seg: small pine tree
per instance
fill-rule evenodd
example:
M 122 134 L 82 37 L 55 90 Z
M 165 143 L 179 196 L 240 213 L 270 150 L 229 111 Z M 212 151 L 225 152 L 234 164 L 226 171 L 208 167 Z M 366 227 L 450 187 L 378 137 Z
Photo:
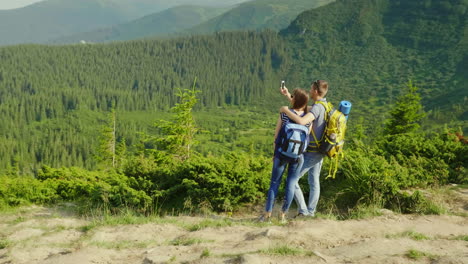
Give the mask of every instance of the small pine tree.
M 409 91 L 405 94 L 399 97 L 394 107 L 390 112 L 391 118 L 386 121 L 384 132 L 385 135 L 393 135 L 405 133 L 415 132 L 420 128 L 420 124 L 422 120 L 425 116 L 421 102 L 421 98 L 417 90 L 418 88 L 412 84 L 412 81 L 409 81 L 408 84 Z
M 162 136 L 156 140 L 159 148 L 167 151 L 182 160 L 185 160 L 189 158 L 192 151 L 192 146 L 197 143 L 194 137 L 198 130 L 194 122 L 192 109 L 198 100 L 196 96 L 199 91 L 195 89 L 196 78 L 195 80 L 192 89 L 187 89 L 179 90 L 176 95 L 180 98 L 180 102 L 175 105 L 172 109 L 175 115 L 175 120 L 171 122 L 164 120 L 160 120 L 154 125 L 161 130 Z
M 114 168 L 116 167 L 116 114 L 113 108 L 106 121 L 106 125 L 101 129 L 100 144 L 96 158 L 101 165 L 107 168 L 111 167 Z

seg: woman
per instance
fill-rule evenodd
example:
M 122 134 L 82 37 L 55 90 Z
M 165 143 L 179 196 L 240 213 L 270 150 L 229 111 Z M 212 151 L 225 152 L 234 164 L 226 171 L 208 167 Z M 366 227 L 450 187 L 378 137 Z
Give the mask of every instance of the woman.
M 272 178 L 271 176 L 270 187 L 267 194 L 267 199 L 265 209 L 265 213 L 260 217 L 260 221 L 270 221 L 274 202 L 278 192 L 284 170 L 289 163 L 286 184 L 286 190 L 285 197 L 280 215 L 280 219 L 282 223 L 286 223 L 286 218 L 285 216 L 290 206 L 294 196 L 295 186 L 299 178 L 299 173 L 303 163 L 303 156 L 301 155 L 296 159 L 292 159 L 283 155 L 278 151 L 279 147 L 279 136 L 281 129 L 289 122 L 295 123 L 285 114 L 281 113 L 278 119 L 275 132 L 275 147 L 273 161 Z M 307 107 L 309 96 L 303 89 L 294 89 L 291 102 L 292 106 L 291 110 L 297 115 L 302 116 L 307 112 Z M 310 124 L 305 125 L 310 128 Z

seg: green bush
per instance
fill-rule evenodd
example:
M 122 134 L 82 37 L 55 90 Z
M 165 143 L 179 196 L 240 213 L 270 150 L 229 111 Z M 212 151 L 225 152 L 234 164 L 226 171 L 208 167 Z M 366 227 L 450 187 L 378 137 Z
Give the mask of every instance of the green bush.
M 80 201 L 90 203 L 95 206 L 104 206 L 112 208 L 116 207 L 125 206 L 140 209 L 145 211 L 151 207 L 152 203 L 152 199 L 144 191 L 133 188 L 135 184 L 135 180 L 122 174 L 111 171 L 106 172 L 102 171 L 89 171 L 79 168 L 63 168 L 57 169 L 44 166 L 38 173 L 37 178 L 45 184 L 53 187 L 60 198 L 66 201 Z
M 417 190 L 413 192 L 407 192 L 403 191 L 397 194 L 392 200 L 389 207 L 396 211 L 403 213 L 431 214 L 438 215 L 445 213 L 446 211 L 445 209 L 429 200 L 423 195 L 421 191 Z
M 337 181 L 343 181 L 339 185 L 341 188 L 338 193 L 341 201 L 345 201 L 344 206 L 353 207 L 360 203 L 368 205 L 377 204 L 385 204 L 385 202 L 399 191 L 399 185 L 397 180 L 399 176 L 406 173 L 406 170 L 397 163 L 387 161 L 384 157 L 377 155 L 371 148 L 363 147 L 346 151 L 345 156 L 340 165 L 340 170 L 337 176 Z
M 38 171 L 36 177 L 4 176 L 0 178 L 0 207 L 18 206 L 33 203 L 41 204 L 62 201 L 74 201 L 92 207 L 115 209 L 126 207 L 135 209 L 141 212 L 152 212 L 160 208 L 169 210 L 186 208 L 202 210 L 231 211 L 249 203 L 263 202 L 269 185 L 272 163 L 270 158 L 246 153 L 234 152 L 220 156 L 201 156 L 195 154 L 182 162 L 175 157 L 156 150 L 147 150 L 146 154 L 128 158 L 128 162 L 118 171 L 90 171 L 79 168 L 53 168 L 45 166 Z M 335 179 L 322 180 L 322 196 L 319 209 L 324 210 L 323 206 L 328 206 L 334 210 L 347 213 L 353 212 L 352 208 L 379 208 L 384 207 L 407 213 L 440 214 L 445 210 L 428 201 L 420 192 L 407 192 L 416 188 L 444 184 L 455 179 L 460 183 L 468 181 L 463 175 L 466 167 L 467 146 L 446 135 L 421 136 L 416 134 L 401 134 L 386 138 L 373 145 L 358 141 L 348 145 Z M 327 159 L 322 172 L 322 177 L 326 176 L 329 164 Z M 309 189 L 304 176 L 300 184 L 306 184 L 304 191 Z
M 38 180 L 32 177 L 6 176 L 0 176 L 0 209 L 6 207 L 26 205 L 32 203 L 41 204 L 54 202 L 58 197 L 54 188 L 53 187 Z
M 323 199 L 321 203 L 328 207 L 320 209 L 331 210 L 330 206 L 335 206 L 340 212 L 349 213 L 350 209 L 362 206 L 377 206 L 389 208 L 406 213 L 439 214 L 444 210 L 436 205 L 429 202 L 421 195 L 416 192 L 412 195 L 407 195 L 402 190 L 438 185 L 447 183 L 451 172 L 451 165 L 446 163 L 446 158 L 452 156 L 452 152 L 442 153 L 439 147 L 433 147 L 437 143 L 426 142 L 424 149 L 416 147 L 423 145 L 422 140 L 413 138 L 414 135 L 397 135 L 389 140 L 384 140 L 375 145 L 365 145 L 359 141 L 352 144 L 350 149 L 346 149 L 344 157 L 340 163 L 336 179 L 322 180 Z M 322 172 L 322 176 L 326 174 L 329 165 L 326 161 Z
M 466 169 L 468 166 L 468 160 L 464 157 L 468 156 L 468 145 L 456 139 L 456 137 L 447 132 L 436 134 L 437 133 L 426 134 L 422 133 L 414 133 L 400 134 L 388 136 L 376 142 L 378 154 L 383 156 L 389 159 L 393 157 L 400 163 L 408 168 L 414 168 L 411 172 L 416 180 L 421 182 L 428 181 L 428 184 L 438 183 L 443 184 L 448 182 L 457 183 L 464 183 L 468 182 L 468 177 L 466 177 Z
M 139 186 L 146 186 L 145 191 L 155 197 L 164 202 L 164 207 L 176 207 L 181 208 L 184 201 L 190 199 L 193 204 L 209 204 L 215 211 L 228 211 L 247 203 L 255 202 L 264 198 L 269 182 L 271 170 L 271 160 L 263 157 L 237 153 L 231 153 L 220 157 L 208 156 L 210 157 L 195 156 L 183 162 L 176 162 L 170 160 L 157 158 L 153 156 L 134 159 L 124 171 L 127 175 L 135 179 Z
M 263 200 L 269 185 L 272 162 L 267 158 L 236 153 L 232 153 L 221 157 L 200 157 L 193 159 L 182 165 L 180 170 L 176 177 L 181 180 L 181 185 L 184 187 L 170 195 L 175 198 L 180 197 L 180 193 L 184 193 L 194 201 L 198 203 L 208 201 L 216 211 L 229 209 L 226 206 L 237 208 L 243 204 Z

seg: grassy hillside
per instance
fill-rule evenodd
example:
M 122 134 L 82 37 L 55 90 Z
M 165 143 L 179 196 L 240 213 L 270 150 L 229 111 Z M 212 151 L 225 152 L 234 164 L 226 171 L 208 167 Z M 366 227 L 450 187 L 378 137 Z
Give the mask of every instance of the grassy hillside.
M 183 30 L 192 27 L 221 14 L 230 8 L 219 8 L 185 5 L 168 9 L 161 12 L 155 13 L 127 23 L 84 33 L 58 39 L 53 41 L 53 43 L 77 43 L 83 40 L 87 42 L 94 42 L 117 41 L 137 39 L 148 37 L 163 36 Z
M 325 5 L 333 1 L 334 0 L 257 0 L 244 3 L 233 9 L 219 16 L 192 28 L 187 33 L 208 33 L 233 30 L 249 30 L 264 29 L 266 28 L 278 30 L 288 26 L 291 21 L 299 14 L 305 10 Z

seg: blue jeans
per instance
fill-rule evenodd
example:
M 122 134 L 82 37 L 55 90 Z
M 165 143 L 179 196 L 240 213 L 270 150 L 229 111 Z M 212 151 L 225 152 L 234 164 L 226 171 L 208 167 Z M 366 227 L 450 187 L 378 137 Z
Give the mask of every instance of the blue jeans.
M 288 164 L 288 175 L 286 181 L 286 190 L 285 197 L 282 208 L 282 212 L 287 212 L 291 204 L 294 197 L 296 186 L 298 182 L 299 178 L 299 173 L 303 164 L 304 160 L 303 155 L 300 156 L 296 162 L 290 160 L 286 158 L 282 158 L 275 155 L 274 160 L 270 185 L 267 195 L 266 209 L 264 210 L 267 212 L 271 212 L 273 208 L 274 202 L 278 192 L 279 187 L 281 183 L 282 176 Z
M 299 208 L 299 213 L 310 216 L 314 216 L 319 198 L 320 194 L 320 183 L 319 179 L 324 155 L 317 153 L 306 152 L 303 154 L 304 158 L 304 162 L 301 170 L 299 174 L 299 180 L 304 174 L 308 172 L 308 181 L 310 188 L 308 203 L 308 207 L 304 200 L 304 196 L 302 191 L 297 181 L 295 187 L 294 198 Z

